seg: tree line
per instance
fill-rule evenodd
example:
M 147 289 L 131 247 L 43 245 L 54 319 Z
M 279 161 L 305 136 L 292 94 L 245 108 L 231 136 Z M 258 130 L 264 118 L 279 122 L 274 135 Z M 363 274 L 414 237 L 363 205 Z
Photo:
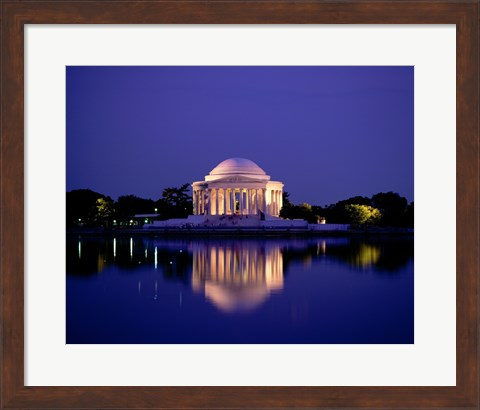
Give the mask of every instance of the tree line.
M 160 198 L 156 200 L 141 198 L 134 195 L 128 195 L 120 196 L 116 202 L 110 197 L 88 189 L 73 190 L 66 193 L 66 218 L 67 226 L 128 226 L 137 223 L 132 219 L 136 215 L 144 214 L 149 215 L 156 215 L 155 219 L 162 220 L 173 218 L 185 218 L 193 213 L 193 205 L 190 190 L 190 184 L 186 183 L 179 187 L 168 187 L 163 190 Z M 324 221 L 331 223 L 400 227 L 413 227 L 414 217 L 414 202 L 408 203 L 407 199 L 394 192 L 378 193 L 370 197 L 356 196 L 323 207 L 306 203 L 295 205 L 290 201 L 288 192 L 283 192 L 283 206 L 280 212 L 281 217 L 287 219 L 303 219 L 311 223 L 320 223 Z
M 407 199 L 394 192 L 378 193 L 371 197 L 357 196 L 346 199 L 323 207 L 312 205 L 305 203 L 295 205 L 290 201 L 288 192 L 284 192 L 283 199 L 283 206 L 280 213 L 281 217 L 289 219 L 304 219 L 311 223 L 320 223 L 324 221 L 331 223 L 380 226 L 387 227 L 409 227 L 413 228 L 414 220 L 414 202 L 408 203 Z
M 158 215 L 155 219 L 163 220 L 173 218 L 185 218 L 193 212 L 193 205 L 190 193 L 190 184 L 187 183 L 179 187 L 170 187 L 164 189 L 160 198 L 156 200 L 141 198 L 134 195 L 128 195 L 120 196 L 117 201 L 106 195 L 87 189 L 72 190 L 66 194 L 66 218 L 67 226 L 88 226 L 92 227 L 99 226 L 127 226 L 137 223 L 131 219 L 138 214 Z

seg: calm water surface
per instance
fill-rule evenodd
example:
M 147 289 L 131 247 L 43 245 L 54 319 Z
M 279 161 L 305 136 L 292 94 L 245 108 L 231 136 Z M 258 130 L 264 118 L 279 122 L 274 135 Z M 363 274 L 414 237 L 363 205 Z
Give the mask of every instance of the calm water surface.
M 199 238 L 91 237 L 67 236 L 66 314 L 66 343 L 414 343 L 414 302 L 413 239 L 389 238 L 266 238 L 262 239 L 214 238 Z

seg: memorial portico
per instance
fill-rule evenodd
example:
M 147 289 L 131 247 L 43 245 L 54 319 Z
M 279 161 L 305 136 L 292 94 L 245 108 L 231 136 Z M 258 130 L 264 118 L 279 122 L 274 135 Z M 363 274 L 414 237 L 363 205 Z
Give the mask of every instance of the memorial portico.
M 270 180 L 270 176 L 254 162 L 243 158 L 231 158 L 220 163 L 206 176 L 204 181 L 197 181 L 192 184 L 193 194 L 194 214 L 199 215 L 258 215 L 262 214 L 274 216 L 279 215 L 282 204 L 283 183 Z

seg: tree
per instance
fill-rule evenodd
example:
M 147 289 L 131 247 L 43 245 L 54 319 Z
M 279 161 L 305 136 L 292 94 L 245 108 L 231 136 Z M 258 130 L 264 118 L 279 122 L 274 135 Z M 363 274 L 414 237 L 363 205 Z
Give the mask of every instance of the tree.
M 67 226 L 76 226 L 80 225 L 85 226 L 91 226 L 97 224 L 97 200 L 101 198 L 106 198 L 106 196 L 100 193 L 87 189 L 78 189 L 66 193 L 66 220 Z
M 397 193 L 391 192 L 384 193 L 380 193 L 373 195 L 372 200 L 372 206 L 379 209 L 381 211 L 382 215 L 381 225 L 388 226 L 401 226 L 404 219 L 404 215 L 407 211 L 407 198 L 402 197 Z
M 174 187 L 165 188 L 162 193 L 162 197 L 157 202 L 157 207 L 161 215 L 162 219 L 177 218 L 184 218 L 193 213 L 193 204 L 190 193 L 190 184 L 186 183 L 178 188 Z
M 293 219 L 292 217 L 293 213 L 293 209 L 294 205 L 293 204 L 289 199 L 290 194 L 288 192 L 284 191 L 282 195 L 282 208 L 281 208 L 279 216 L 285 219 Z
M 372 201 L 370 198 L 362 196 L 355 196 L 339 202 L 342 202 L 340 203 L 348 204 L 365 205 L 372 206 Z
M 287 206 L 293 206 L 293 203 L 289 200 L 290 195 L 287 191 L 283 191 L 282 196 L 282 201 L 283 207 Z
M 320 216 L 315 213 L 313 207 L 307 203 L 303 203 L 299 205 L 295 205 L 289 204 L 287 206 L 283 206 L 280 212 L 280 217 L 287 219 L 302 219 L 306 220 L 310 223 L 317 223 L 320 217 Z
M 345 210 L 349 223 L 357 225 L 376 224 L 380 220 L 382 215 L 380 210 L 367 205 L 351 204 L 345 205 Z
M 155 205 L 153 200 L 141 198 L 134 195 L 126 195 L 119 197 L 115 205 L 116 211 L 116 218 L 121 221 L 127 221 L 131 219 L 134 215 L 139 214 L 153 214 L 155 211 Z
M 401 219 L 401 223 L 400 226 L 404 227 L 413 228 L 414 226 L 414 202 L 411 202 L 407 207 L 407 208 Z
M 362 205 L 371 206 L 371 199 L 367 197 L 359 196 L 355 196 L 347 199 L 339 201 L 337 203 L 327 206 L 323 211 L 324 216 L 325 214 L 326 220 L 330 223 L 348 223 L 349 216 L 346 212 L 345 205 Z
M 96 206 L 97 210 L 96 217 L 97 220 L 100 224 L 108 226 L 109 223 L 113 216 L 114 212 L 114 204 L 113 200 L 109 197 L 105 197 L 103 198 L 98 198 L 96 201 Z

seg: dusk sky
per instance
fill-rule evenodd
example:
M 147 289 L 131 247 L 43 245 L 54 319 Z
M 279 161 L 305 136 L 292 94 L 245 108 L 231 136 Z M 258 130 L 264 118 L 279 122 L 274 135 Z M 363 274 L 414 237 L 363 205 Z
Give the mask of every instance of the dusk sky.
M 159 199 L 163 189 L 201 180 L 220 162 L 230 157 L 243 157 L 256 162 L 274 180 L 282 181 L 293 202 L 326 205 L 357 195 L 370 196 L 379 192 L 395 191 L 412 202 L 414 193 L 414 67 L 297 67 L 293 66 L 143 67 L 95 67 L 81 66 L 66 68 L 67 190 L 88 188 L 116 199 L 121 195 L 133 194 L 144 198 Z

